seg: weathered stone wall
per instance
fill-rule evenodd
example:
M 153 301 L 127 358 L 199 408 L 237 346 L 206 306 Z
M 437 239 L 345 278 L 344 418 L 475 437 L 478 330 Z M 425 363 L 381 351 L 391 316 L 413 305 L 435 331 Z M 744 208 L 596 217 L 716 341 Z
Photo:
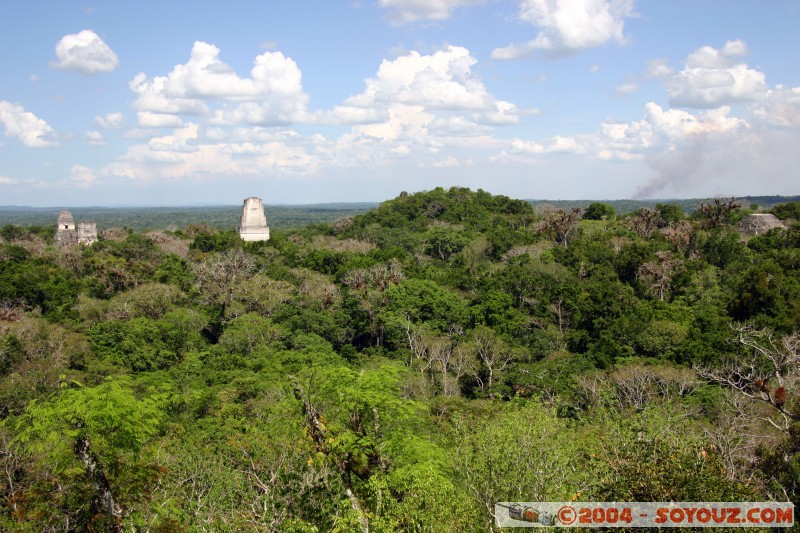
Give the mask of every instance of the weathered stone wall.
M 239 234 L 242 240 L 250 242 L 257 241 L 264 241 L 269 240 L 270 236 L 262 200 L 256 197 L 251 197 L 244 200 L 240 222 L 238 229 Z
M 60 246 L 65 246 L 71 244 L 78 243 L 90 245 L 97 241 L 97 230 L 95 221 L 80 221 L 76 227 L 73 216 L 69 210 L 62 210 L 59 214 L 57 221 L 55 237 L 56 244 Z
M 90 245 L 97 241 L 97 229 L 95 221 L 79 221 L 77 227 L 77 240 L 79 244 Z
M 66 245 L 77 241 L 77 234 L 73 217 L 70 211 L 66 210 L 62 210 L 58 216 L 55 237 L 56 243 L 59 245 Z
M 782 221 L 772 214 L 751 214 L 744 218 L 739 224 L 739 228 L 740 232 L 746 235 L 760 235 L 765 233 L 774 228 L 785 228 L 786 226 Z

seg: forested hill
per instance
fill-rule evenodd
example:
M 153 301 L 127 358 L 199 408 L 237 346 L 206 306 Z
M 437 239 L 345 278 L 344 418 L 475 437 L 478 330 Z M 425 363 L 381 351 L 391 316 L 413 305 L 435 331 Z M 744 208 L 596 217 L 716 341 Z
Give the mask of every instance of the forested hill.
M 137 231 L 154 230 L 174 230 L 194 224 L 204 224 L 219 230 L 232 229 L 238 225 L 241 212 L 241 205 L 220 206 L 138 207 L 48 207 L 0 206 L 0 226 L 11 224 L 22 226 L 49 226 L 54 224 L 60 210 L 66 208 L 70 210 L 76 220 L 94 220 L 100 229 L 127 228 Z M 266 210 L 270 227 L 280 230 L 297 230 L 310 224 L 331 222 L 339 218 L 360 214 L 377 207 L 378 203 L 354 202 L 299 205 L 267 205 Z M 677 200 L 608 200 L 600 203 L 613 207 L 617 214 L 627 214 L 643 208 L 652 209 L 659 203 L 677 204 L 687 215 L 693 213 L 701 204 L 714 201 L 710 199 L 681 199 Z M 800 201 L 800 196 L 789 197 L 775 196 L 751 196 L 736 198 L 743 206 L 756 206 L 766 211 L 776 204 Z M 538 210 L 552 208 L 567 210 L 578 208 L 585 209 L 596 201 L 588 200 L 526 200 Z
M 0 444 L 0 531 L 492 531 L 496 501 L 800 501 L 800 467 L 798 379 L 800 372 L 800 202 L 786 202 L 770 207 L 783 226 L 744 235 L 738 224 L 756 209 L 729 198 L 704 201 L 692 213 L 669 201 L 621 214 L 608 202 L 564 209 L 462 188 L 438 189 L 391 199 L 365 212 L 290 230 L 275 229 L 269 242 L 243 243 L 234 231 L 197 223 L 171 230 L 107 231 L 94 246 L 55 246 L 51 227 L 7 225 L 0 228 Z
M 697 210 L 701 204 L 714 201 L 709 198 L 697 198 L 692 199 L 644 200 L 603 200 L 599 202 L 611 206 L 620 214 L 627 214 L 643 208 L 654 209 L 658 203 L 678 205 L 686 214 L 690 214 Z M 775 205 L 800 201 L 800 196 L 747 196 L 734 198 L 744 206 L 756 207 L 765 210 L 769 210 Z M 548 206 L 566 210 L 574 208 L 585 208 L 598 201 L 592 200 L 529 200 L 535 207 Z
M 166 229 L 173 230 L 195 224 L 204 224 L 217 229 L 231 229 L 239 224 L 242 206 L 225 206 L 141 207 L 80 207 L 76 208 L 63 207 L 37 208 L 14 206 L 0 206 L 0 225 L 11 224 L 26 226 L 48 226 L 54 224 L 60 210 L 64 208 L 69 208 L 76 220 L 94 220 L 100 229 L 121 228 L 129 228 L 136 231 Z M 330 222 L 338 218 L 365 212 L 378 205 L 374 203 L 331 203 L 327 204 L 293 205 L 271 205 L 266 207 L 270 226 L 275 229 L 284 230 L 299 229 L 309 224 Z

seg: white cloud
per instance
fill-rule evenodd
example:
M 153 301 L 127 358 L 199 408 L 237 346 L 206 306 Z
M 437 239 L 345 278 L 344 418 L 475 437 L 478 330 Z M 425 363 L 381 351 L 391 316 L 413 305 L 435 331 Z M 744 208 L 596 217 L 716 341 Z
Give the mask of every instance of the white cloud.
M 667 65 L 666 60 L 660 59 L 649 60 L 647 65 L 646 76 L 648 77 L 652 77 L 656 78 L 668 76 L 672 75 L 675 71 Z
M 137 115 L 139 126 L 143 128 L 155 128 L 178 127 L 182 126 L 183 122 L 179 116 L 171 114 L 161 113 L 154 113 L 145 111 L 143 112 L 138 112 Z
M 67 181 L 68 185 L 82 189 L 86 189 L 98 184 L 100 182 L 92 170 L 88 167 L 79 165 L 74 165 L 71 170 L 71 174 Z
M 637 83 L 633 82 L 628 82 L 619 85 L 616 89 L 616 92 L 621 95 L 627 95 L 637 91 L 639 87 Z
M 571 137 L 555 136 L 551 141 L 550 145 L 545 148 L 545 153 L 560 153 L 581 154 L 586 151 L 586 147 L 575 137 Z
M 670 104 L 678 107 L 712 108 L 731 103 L 756 101 L 767 93 L 764 73 L 750 68 L 744 63 L 739 62 L 739 58 L 747 53 L 747 44 L 740 40 L 728 41 L 720 50 L 706 45 L 691 53 L 684 61 L 684 68 L 677 73 L 661 62 L 651 62 L 647 72 L 652 76 L 660 78 L 670 97 Z
M 519 20 L 538 26 L 539 32 L 534 39 L 520 45 L 513 44 L 503 48 L 497 48 L 492 53 L 492 59 L 516 59 L 539 52 L 546 56 L 557 57 L 576 53 L 584 49 L 602 46 L 610 42 L 623 44 L 627 41 L 624 32 L 624 19 L 634 16 L 633 0 L 520 0 Z
M 630 122 L 608 122 L 603 124 L 599 132 L 573 136 L 555 136 L 543 142 L 516 139 L 493 160 L 500 162 L 516 161 L 520 162 L 537 160 L 548 154 L 584 154 L 590 157 L 603 160 L 640 160 L 658 153 L 680 150 L 684 145 L 696 143 L 701 139 L 707 144 L 730 135 L 747 131 L 750 126 L 746 120 L 730 116 L 730 108 L 726 107 L 706 111 L 695 115 L 682 110 L 662 108 L 653 102 L 645 104 L 645 112 L 642 120 Z
M 494 97 L 473 70 L 476 60 L 465 48 L 451 46 L 434 53 L 405 52 L 399 57 L 381 62 L 374 76 L 367 79 L 363 90 L 331 109 L 308 113 L 299 68 L 292 60 L 274 51 L 257 56 L 250 77 L 241 77 L 219 59 L 219 49 L 204 43 L 195 43 L 190 60 L 162 76 L 149 77 L 140 73 L 131 82 L 139 128 L 125 134 L 139 139 L 125 155 L 103 169 L 100 175 L 143 180 L 217 180 L 229 177 L 310 175 L 323 168 L 387 167 L 399 163 L 432 167 L 457 161 L 459 165 L 472 165 L 479 150 L 495 149 L 500 142 L 490 137 L 493 128 L 519 122 L 521 116 L 539 114 L 537 109 L 521 110 L 511 103 Z M 286 126 L 290 122 L 349 125 L 350 131 L 330 139 L 320 134 L 302 135 Z
M 545 155 L 556 154 L 564 154 L 581 155 L 586 153 L 592 145 L 591 139 L 587 136 L 563 136 L 557 135 L 542 142 L 515 139 L 510 142 L 507 148 L 498 155 L 491 158 L 492 162 L 506 163 L 511 162 L 532 162 Z
M 661 134 L 671 141 L 681 140 L 691 136 L 716 133 L 722 133 L 748 127 L 748 123 L 743 119 L 728 116 L 731 110 L 726 106 L 713 109 L 694 115 L 685 111 L 674 109 L 665 110 L 653 102 L 645 104 L 646 116 L 639 124 L 649 124 L 656 134 Z
M 19 181 L 15 179 L 0 175 L 0 185 L 15 185 L 19 183 Z
M 451 160 L 464 161 L 469 158 L 453 156 L 453 150 L 482 150 L 499 144 L 490 136 L 494 127 L 518 123 L 521 115 L 538 115 L 538 109 L 521 110 L 511 103 L 495 98 L 472 69 L 476 60 L 466 48 L 449 46 L 430 55 L 408 50 L 394 59 L 383 60 L 374 77 L 367 78 L 363 92 L 348 98 L 333 110 L 316 113 L 317 123 L 352 124 L 352 130 L 332 142 L 322 141 L 314 147 L 324 165 L 349 167 L 362 165 L 377 166 L 394 164 L 412 157 L 418 158 L 420 165 L 430 167 L 438 166 Z
M 189 62 L 175 66 L 167 76 L 157 76 L 149 80 L 143 72 L 139 74 L 130 82 L 130 87 L 138 95 L 133 105 L 138 111 L 165 114 L 182 114 L 203 115 L 210 114 L 215 103 L 223 103 L 222 107 L 214 109 L 213 121 L 218 124 L 283 124 L 307 120 L 306 106 L 308 99 L 302 88 L 302 74 L 296 63 L 279 52 L 266 52 L 256 57 L 249 78 L 240 77 L 231 67 L 219 59 L 220 50 L 216 46 L 199 41 L 194 43 Z
M 120 112 L 115 112 L 113 113 L 109 113 L 105 115 L 99 116 L 95 116 L 94 122 L 97 127 L 104 129 L 116 129 L 121 128 L 124 124 L 124 115 Z
M 209 179 L 215 180 L 227 177 L 262 176 L 266 173 L 277 175 L 302 175 L 312 173 L 319 168 L 319 162 L 313 151 L 314 142 L 288 134 L 269 138 L 265 132 L 257 128 L 251 130 L 243 128 L 235 130 L 231 133 L 212 128 L 209 136 L 205 129 L 194 123 L 189 123 L 169 134 L 149 139 L 147 143 L 132 145 L 121 159 L 105 167 L 102 172 L 106 175 L 140 181 L 153 181 L 165 179 L 199 181 Z
M 100 72 L 111 72 L 118 66 L 119 62 L 117 56 L 109 46 L 94 32 L 90 30 L 84 30 L 76 34 L 69 34 L 62 37 L 56 45 L 55 52 L 59 59 L 51 64 L 58 68 L 73 70 L 89 74 L 94 74 Z
M 389 118 L 384 122 L 356 126 L 353 129 L 356 134 L 388 141 L 402 140 L 407 141 L 422 141 L 429 136 L 428 128 L 434 120 L 434 115 L 425 111 L 422 106 L 414 106 L 403 104 L 394 104 L 388 108 Z
M 383 60 L 375 77 L 367 79 L 365 90 L 360 94 L 347 99 L 342 106 L 353 108 L 373 109 L 398 103 L 413 106 L 420 106 L 428 110 L 470 111 L 498 118 L 502 116 L 505 121 L 514 122 L 520 111 L 511 103 L 497 100 L 488 92 L 480 79 L 470 69 L 477 61 L 465 47 L 449 46 L 430 55 L 423 55 L 415 50 L 393 60 Z
M 456 8 L 474 5 L 483 4 L 485 0 L 379 0 L 378 5 L 381 7 L 389 10 L 388 18 L 393 24 L 398 25 L 406 24 L 420 20 L 444 20 L 450 17 Z
M 5 136 L 19 138 L 22 143 L 28 147 L 50 147 L 56 145 L 54 138 L 54 129 L 45 121 L 37 117 L 32 113 L 25 111 L 23 106 L 0 100 L 0 122 L 5 126 Z
M 89 144 L 95 146 L 101 146 L 105 144 L 104 135 L 100 132 L 95 130 L 91 130 L 86 132 L 84 137 Z
M 449 46 L 432 54 L 422 54 L 416 51 L 405 51 L 401 56 L 383 61 L 374 76 L 367 79 L 362 92 L 347 99 L 333 110 L 317 113 L 317 123 L 352 124 L 351 132 L 341 136 L 333 143 L 322 142 L 314 148 L 325 164 L 330 166 L 391 165 L 412 157 L 418 158 L 420 166 L 435 167 L 451 160 L 466 161 L 466 157 L 452 155 L 460 150 L 477 151 L 495 147 L 501 143 L 490 136 L 495 127 L 518 123 L 522 115 L 538 115 L 538 109 L 521 110 L 512 103 L 495 98 L 472 69 L 477 61 L 466 48 Z
M 137 96 L 132 105 L 135 109 L 146 112 L 177 114 L 204 115 L 210 111 L 205 102 L 192 98 L 180 98 L 169 95 L 166 89 L 167 77 L 155 77 L 152 81 L 148 81 L 147 76 L 143 73 L 138 73 L 128 85 Z
M 779 85 L 773 89 L 768 91 L 758 104 L 754 105 L 752 110 L 754 117 L 763 122 L 772 126 L 787 127 L 796 127 L 800 126 L 800 87 L 792 88 L 788 88 Z
M 453 168 L 465 166 L 469 167 L 475 165 L 474 161 L 470 159 L 460 160 L 458 158 L 451 156 L 445 158 L 434 161 L 431 166 L 438 168 Z
M 315 114 L 316 122 L 323 124 L 347 124 L 352 125 L 373 123 L 385 120 L 389 117 L 386 109 L 380 109 L 372 107 L 359 107 L 347 105 L 337 105 L 331 110 L 320 111 Z

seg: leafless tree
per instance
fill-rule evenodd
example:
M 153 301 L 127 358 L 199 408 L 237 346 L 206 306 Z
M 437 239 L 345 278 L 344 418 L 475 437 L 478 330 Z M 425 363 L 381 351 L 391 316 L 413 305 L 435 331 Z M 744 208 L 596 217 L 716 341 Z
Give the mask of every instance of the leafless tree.
M 706 203 L 702 203 L 697 210 L 703 215 L 702 228 L 709 229 L 721 227 L 728 223 L 734 211 L 744 205 L 732 198 L 724 199 L 715 198 L 712 202 Z
M 724 464 L 726 477 L 748 484 L 758 483 L 754 466 L 758 459 L 757 452 L 758 448 L 764 446 L 777 445 L 782 434 L 770 426 L 765 428 L 758 411 L 770 408 L 764 404 L 758 405 L 736 391 L 728 389 L 722 399 L 720 412 L 716 415 L 714 423 L 707 426 L 704 431 L 706 440 L 714 446 Z
M 413 324 L 407 316 L 405 327 L 406 342 L 412 355 L 408 366 L 417 368 L 421 373 L 429 375 L 431 385 L 436 386 L 437 380 L 443 394 L 447 396 L 457 395 L 459 391 L 458 386 L 458 381 L 466 372 L 467 367 L 464 354 L 456 349 L 454 337 L 460 336 L 462 332 L 454 331 L 447 335 L 436 335 L 426 331 L 423 327 Z
M 771 406 L 773 415 L 764 419 L 775 427 L 787 432 L 794 421 L 800 420 L 800 412 L 787 406 L 787 390 L 795 385 L 800 375 L 800 336 L 796 332 L 789 335 L 777 336 L 768 329 L 758 329 L 748 324 L 733 326 L 735 334 L 734 341 L 743 348 L 743 353 L 740 357 L 730 358 L 718 366 L 714 367 L 695 365 L 695 371 L 703 378 L 734 390 L 750 399 L 761 402 Z
M 660 301 L 664 301 L 665 296 L 669 291 L 669 287 L 678 265 L 678 261 L 672 257 L 670 252 L 657 252 L 657 260 L 648 262 L 641 265 L 637 271 L 637 278 L 646 286 L 648 290 L 656 294 Z
M 658 227 L 658 223 L 660 218 L 657 212 L 646 208 L 641 208 L 628 219 L 628 226 L 640 237 L 645 239 L 649 238 Z
M 193 270 L 202 294 L 208 303 L 214 303 L 222 306 L 224 312 L 233 301 L 234 290 L 235 284 L 241 280 L 250 278 L 254 274 L 255 264 L 252 258 L 237 247 L 212 257 L 201 263 L 193 265 Z
M 558 210 L 549 212 L 541 222 L 539 226 L 539 231 L 553 235 L 556 242 L 561 244 L 566 248 L 568 245 L 568 239 L 573 232 L 577 229 L 582 213 L 581 208 L 574 208 L 568 212 Z
M 662 230 L 662 233 L 680 255 L 686 255 L 691 250 L 693 230 L 691 223 L 685 220 L 674 222 Z
M 465 344 L 474 354 L 477 364 L 468 366 L 466 371 L 475 378 L 481 390 L 488 389 L 490 398 L 494 397 L 493 387 L 496 376 L 505 369 L 511 360 L 512 354 L 510 347 L 501 339 L 497 338 L 489 327 L 479 326 L 474 330 L 471 341 Z M 483 379 L 483 375 L 487 378 L 485 383 Z

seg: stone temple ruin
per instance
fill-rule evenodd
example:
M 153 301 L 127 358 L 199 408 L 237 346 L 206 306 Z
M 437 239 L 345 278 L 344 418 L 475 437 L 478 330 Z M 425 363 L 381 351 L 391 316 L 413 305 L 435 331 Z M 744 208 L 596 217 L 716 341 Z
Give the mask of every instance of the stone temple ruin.
M 70 210 L 62 210 L 58 215 L 55 237 L 56 243 L 60 246 L 64 246 L 75 243 L 90 245 L 97 241 L 97 230 L 95 221 L 78 221 L 77 228 Z
M 739 224 L 739 228 L 740 232 L 746 235 L 755 236 L 766 233 L 772 229 L 777 228 L 785 229 L 786 225 L 773 214 L 751 214 L 744 218 Z
M 238 232 L 242 240 L 249 242 L 269 240 L 270 236 L 269 230 L 262 200 L 257 197 L 251 197 L 244 200 Z

